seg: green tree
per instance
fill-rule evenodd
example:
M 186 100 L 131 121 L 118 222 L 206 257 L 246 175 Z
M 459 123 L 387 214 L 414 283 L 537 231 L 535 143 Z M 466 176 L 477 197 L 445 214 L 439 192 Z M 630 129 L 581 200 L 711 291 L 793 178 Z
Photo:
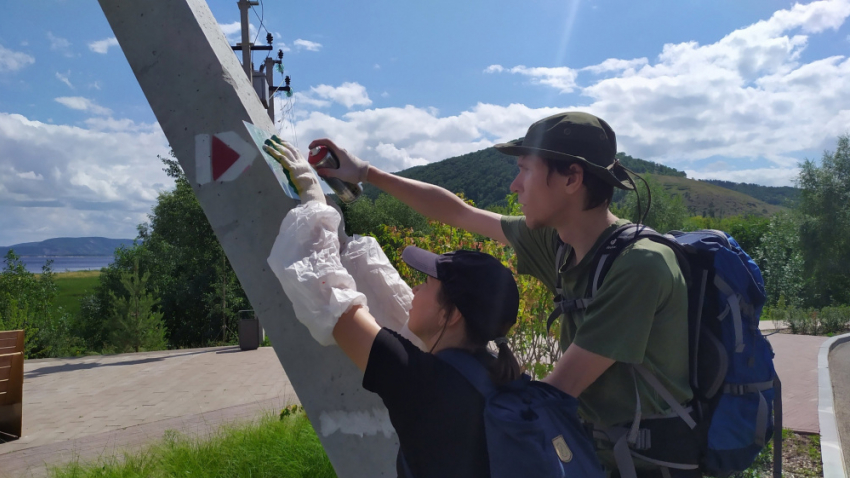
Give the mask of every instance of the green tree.
M 403 229 L 413 229 L 419 232 L 425 232 L 429 228 L 427 219 L 399 200 L 387 194 L 380 193 L 374 201 L 364 196 L 357 201 L 349 205 L 342 204 L 341 207 L 346 225 L 347 234 L 375 235 L 379 234 L 383 226 L 397 227 Z
M 678 195 L 672 195 L 665 190 L 663 186 L 647 173 L 644 177 L 649 187 L 641 181 L 637 181 L 638 192 L 640 199 L 640 208 L 638 208 L 638 195 L 633 192 L 628 193 L 620 205 L 614 205 L 611 211 L 616 215 L 636 222 L 640 219 L 639 212 L 647 215 L 643 223 L 662 233 L 672 230 L 681 230 L 688 215 L 687 209 Z M 647 213 L 648 203 L 650 207 Z
M 150 273 L 150 289 L 156 291 L 166 330 L 169 345 L 173 347 L 195 347 L 235 341 L 236 311 L 250 307 L 244 292 L 229 263 L 185 175 L 175 159 L 161 158 L 166 173 L 175 180 L 175 189 L 160 193 L 149 217 L 150 223 L 139 225 L 139 235 L 133 246 L 116 250 L 114 262 L 100 275 L 100 285 L 93 298 L 89 299 L 89 320 L 85 321 L 91 342 L 96 343 L 106 341 L 109 328 L 97 319 L 108 315 L 118 298 L 127 297 L 127 292 L 121 281 L 122 274 L 133 270 L 137 260 L 140 274 Z
M 797 184 L 801 191 L 799 211 L 805 216 L 801 228 L 801 239 L 806 275 L 810 278 L 813 289 L 812 305 L 825 306 L 831 303 L 850 304 L 850 271 L 847 266 L 850 261 L 850 170 L 850 134 L 839 136 L 836 151 L 825 151 L 819 164 L 809 159 L 802 164 Z
M 803 257 L 800 247 L 799 220 L 795 214 L 790 212 L 780 212 L 771 217 L 767 230 L 761 239 L 760 245 L 751 252 L 753 257 L 763 274 L 767 296 L 767 303 L 771 305 L 776 304 L 784 297 L 786 304 L 797 307 L 803 303 Z
M 137 259 L 132 272 L 125 272 L 121 274 L 121 282 L 127 294 L 127 297 L 117 297 L 112 293 L 113 310 L 111 316 L 112 321 L 111 344 L 120 352 L 131 350 L 137 352 L 144 350 L 160 350 L 165 348 L 165 332 L 162 319 L 163 313 L 153 310 L 158 301 L 148 291 L 148 281 L 151 273 L 147 272 L 140 276 Z
M 37 275 L 27 271 L 23 263 L 12 249 L 5 254 L 5 264 L 0 276 L 0 330 L 25 330 L 25 358 L 40 358 L 75 355 L 80 351 L 80 342 L 71 334 L 68 314 L 54 310 L 54 302 L 57 293 L 50 261 L 44 265 L 41 274 Z

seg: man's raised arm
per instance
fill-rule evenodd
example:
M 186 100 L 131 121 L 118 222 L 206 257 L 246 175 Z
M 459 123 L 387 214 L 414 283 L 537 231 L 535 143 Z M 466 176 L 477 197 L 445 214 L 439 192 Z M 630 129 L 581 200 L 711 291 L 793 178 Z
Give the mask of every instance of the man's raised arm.
M 443 188 L 416 180 L 405 178 L 385 172 L 375 167 L 340 148 L 328 139 L 319 139 L 312 142 L 308 147 L 326 146 L 336 155 L 340 163 L 340 169 L 318 169 L 319 176 L 336 177 L 351 183 L 368 182 L 399 200 L 426 217 L 494 239 L 504 244 L 509 244 L 501 228 L 501 215 L 488 211 L 469 206 L 454 194 Z

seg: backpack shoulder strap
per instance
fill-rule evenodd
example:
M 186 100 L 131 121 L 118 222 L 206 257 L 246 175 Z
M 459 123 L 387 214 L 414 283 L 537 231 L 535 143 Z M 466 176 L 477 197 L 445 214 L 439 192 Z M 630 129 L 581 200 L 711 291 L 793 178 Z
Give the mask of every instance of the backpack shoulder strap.
M 594 272 L 592 278 L 588 282 L 585 297 L 592 299 L 596 294 L 604 279 L 613 264 L 614 259 L 628 246 L 641 239 L 648 239 L 652 241 L 669 247 L 674 253 L 687 284 L 690 285 L 690 268 L 685 249 L 682 245 L 677 242 L 674 237 L 662 234 L 647 226 L 635 224 L 627 224 L 617 229 L 597 251 L 590 269 Z
M 556 234 L 555 276 L 556 278 L 555 296 L 553 299 L 556 305 L 555 309 L 550 315 L 547 320 L 547 333 L 553 323 L 553 322 L 565 312 L 564 305 L 564 300 L 560 270 L 564 260 L 568 246 Z
M 446 349 L 437 353 L 436 356 L 450 365 L 462 375 L 485 399 L 491 395 L 496 391 L 496 387 L 490 378 L 487 370 L 483 364 L 470 353 L 459 349 Z
M 596 290 L 601 281 L 600 273 L 604 267 L 606 273 L 610 263 L 629 242 L 630 235 L 629 231 L 637 226 L 633 224 L 627 224 L 618 228 L 607 238 L 605 243 L 596 252 L 593 259 L 591 269 L 597 272 L 588 283 L 588 288 L 583 298 L 568 300 L 564 297 L 560 273 L 560 268 L 563 262 L 567 247 L 558 237 L 557 242 L 557 247 L 555 267 L 556 277 L 556 295 L 553 300 L 556 306 L 547 320 L 547 332 L 551 327 L 552 323 L 562 315 L 568 311 L 585 309 L 592 301 Z

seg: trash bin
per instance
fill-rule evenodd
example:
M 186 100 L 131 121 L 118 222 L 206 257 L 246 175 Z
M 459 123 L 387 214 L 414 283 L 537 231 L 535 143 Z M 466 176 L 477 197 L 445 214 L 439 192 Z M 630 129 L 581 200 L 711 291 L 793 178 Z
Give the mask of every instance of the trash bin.
M 238 328 L 239 344 L 241 350 L 254 350 L 258 348 L 262 341 L 263 332 L 258 319 L 255 316 L 253 310 L 241 310 L 237 312 L 240 319 Z

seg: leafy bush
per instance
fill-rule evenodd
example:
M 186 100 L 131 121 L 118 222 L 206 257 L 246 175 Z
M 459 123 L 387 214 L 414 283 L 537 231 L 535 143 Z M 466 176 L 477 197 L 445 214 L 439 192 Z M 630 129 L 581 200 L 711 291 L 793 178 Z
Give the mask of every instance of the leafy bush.
M 41 274 L 37 276 L 27 270 L 23 263 L 13 250 L 9 250 L 5 256 L 5 265 L 0 275 L 0 330 L 25 330 L 25 347 L 24 351 L 26 359 L 76 355 L 81 352 L 82 342 L 71 334 L 70 316 L 61 310 L 56 311 L 53 306 L 57 291 L 50 262 L 44 265 Z
M 768 320 L 783 321 L 787 323 L 794 334 L 813 335 L 829 335 L 844 332 L 850 323 L 850 306 L 826 307 L 821 309 L 790 306 L 785 305 L 784 297 L 781 297 L 778 304 L 773 307 L 766 307 L 761 318 Z
M 850 321 L 850 307 L 846 306 L 840 307 L 826 307 L 820 310 L 819 318 L 823 334 L 836 334 L 846 330 Z
M 437 221 L 429 221 L 429 234 L 423 234 L 412 229 L 384 226 L 376 238 L 389 258 L 404 280 L 411 286 L 421 283 L 425 276 L 411 268 L 401 260 L 401 253 L 406 246 L 413 245 L 439 254 L 461 249 L 476 250 L 493 255 L 514 272 L 519 292 L 520 301 L 517 322 L 508 335 L 509 344 L 521 366 L 531 375 L 539 379 L 549 374 L 561 354 L 559 343 L 559 328 L 554 326 L 551 334 L 546 332 L 546 320 L 552 308 L 552 294 L 534 277 L 516 274 L 516 257 L 512 249 L 492 240 L 483 239 L 461 229 L 457 229 Z M 514 197 L 508 196 L 509 208 L 515 212 L 519 210 Z

